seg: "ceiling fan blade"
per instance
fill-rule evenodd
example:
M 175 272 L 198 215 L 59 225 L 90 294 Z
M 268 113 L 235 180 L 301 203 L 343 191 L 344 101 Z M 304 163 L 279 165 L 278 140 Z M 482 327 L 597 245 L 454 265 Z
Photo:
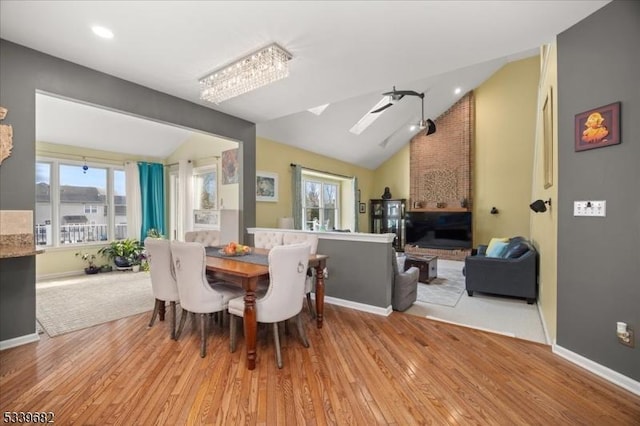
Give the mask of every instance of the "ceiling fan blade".
M 397 94 L 411 96 L 415 96 L 420 97 L 424 94 L 421 94 L 417 92 L 409 90 L 401 90 L 394 92 Z
M 423 94 L 410 90 L 395 90 L 381 94 L 384 96 L 398 96 L 402 97 L 406 95 L 409 96 L 414 96 L 421 97 L 425 94 Z
M 392 106 L 393 104 L 394 103 L 389 103 L 373 111 L 370 112 L 372 113 L 378 113 Z

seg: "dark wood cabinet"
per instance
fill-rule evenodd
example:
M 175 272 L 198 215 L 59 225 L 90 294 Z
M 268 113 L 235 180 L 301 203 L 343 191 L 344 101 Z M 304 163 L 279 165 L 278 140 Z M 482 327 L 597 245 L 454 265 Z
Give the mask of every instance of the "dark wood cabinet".
M 371 220 L 370 227 L 372 233 L 392 233 L 396 235 L 393 245 L 396 251 L 403 251 L 405 243 L 405 221 L 406 199 L 370 199 L 370 216 Z

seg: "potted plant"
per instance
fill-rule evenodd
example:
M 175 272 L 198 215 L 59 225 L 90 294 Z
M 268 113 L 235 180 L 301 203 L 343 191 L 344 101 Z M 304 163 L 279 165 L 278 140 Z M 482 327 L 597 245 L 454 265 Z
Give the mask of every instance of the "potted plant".
M 101 273 L 112 272 L 112 266 L 109 264 L 105 264 L 100 266 L 100 271 Z
M 113 261 L 117 268 L 124 269 L 130 268 L 135 260 L 143 251 L 143 247 L 139 240 L 135 239 L 125 239 L 111 242 L 108 246 L 103 247 L 98 250 L 98 253 Z
M 95 274 L 100 272 L 100 267 L 96 266 L 95 263 L 96 255 L 92 253 L 77 252 L 74 256 L 79 257 L 84 261 L 87 262 L 87 266 L 84 270 L 86 274 Z
M 155 228 L 149 228 L 147 232 L 147 237 L 159 239 L 164 239 L 164 236 Z
M 147 260 L 146 252 L 143 250 L 138 253 L 132 256 L 130 260 L 130 263 L 134 272 L 138 272 L 142 269 L 143 270 L 148 270 L 148 267 L 145 266 L 148 265 Z

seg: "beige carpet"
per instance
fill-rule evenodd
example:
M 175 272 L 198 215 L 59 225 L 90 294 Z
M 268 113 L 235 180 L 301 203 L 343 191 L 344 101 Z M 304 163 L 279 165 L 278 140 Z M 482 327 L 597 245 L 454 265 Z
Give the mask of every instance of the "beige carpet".
M 149 272 L 114 271 L 114 272 L 80 276 L 57 280 L 43 281 L 36 283 L 36 318 L 48 335 L 52 337 L 133 315 L 153 310 L 154 302 Z
M 469 297 L 464 290 L 455 306 L 446 306 L 442 304 L 431 303 L 424 301 L 417 301 L 405 312 L 430 319 L 456 324 L 542 343 L 547 343 L 537 304 L 528 305 L 524 299 L 509 298 L 489 295 L 475 292 L 473 297 Z M 438 260 L 438 273 L 442 265 L 448 268 L 456 269 L 461 273 L 464 262 Z M 432 291 L 437 291 L 437 287 L 433 287 Z

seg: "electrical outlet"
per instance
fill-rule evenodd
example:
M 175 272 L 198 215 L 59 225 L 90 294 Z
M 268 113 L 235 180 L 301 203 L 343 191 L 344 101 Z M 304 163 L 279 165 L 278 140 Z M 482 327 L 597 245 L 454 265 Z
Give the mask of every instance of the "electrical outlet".
M 606 216 L 606 201 L 603 200 L 599 201 L 574 201 L 574 216 L 604 217 Z
M 619 343 L 633 348 L 634 346 L 634 334 L 633 329 L 632 329 L 628 327 L 627 328 L 626 336 L 618 336 Z

